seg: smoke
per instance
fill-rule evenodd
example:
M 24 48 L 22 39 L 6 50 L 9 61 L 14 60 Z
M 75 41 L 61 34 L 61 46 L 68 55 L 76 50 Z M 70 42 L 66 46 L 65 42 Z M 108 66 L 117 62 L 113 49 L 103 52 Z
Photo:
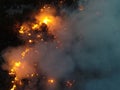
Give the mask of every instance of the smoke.
M 107 70 L 111 68 L 111 66 L 107 66 L 116 62 L 116 64 L 118 60 L 116 60 L 113 62 L 112 62 L 115 57 L 118 56 L 119 48 L 119 42 L 118 44 L 119 38 L 119 30 L 118 21 L 113 12 L 112 11 L 116 12 L 115 11 L 115 9 L 110 6 L 115 5 L 109 1 L 109 2 L 102 0 L 104 1 L 91 1 L 92 5 L 91 5 L 86 8 L 89 8 L 85 11 L 81 13 L 76 16 L 76 21 L 75 19 L 76 23 L 75 25 L 76 29 L 75 32 L 77 36 L 79 36 L 83 37 L 83 38 L 82 42 L 78 41 L 75 45 L 74 52 L 75 50 L 76 59 L 78 59 L 81 61 L 80 64 L 79 62 L 81 68 L 86 69 L 102 68 L 104 65 L 104 68 L 102 69 L 109 71 Z M 77 19 L 81 18 L 79 22 Z M 118 59 L 118 58 L 119 57 L 115 58 Z M 79 46 L 81 45 L 82 47 Z M 111 3 L 112 5 L 110 5 Z M 81 15 L 82 14 L 84 15 Z M 83 64 L 82 62 L 83 61 Z
M 113 89 L 119 90 L 120 88 L 119 84 L 120 80 L 120 75 L 119 77 L 120 70 L 119 72 L 120 66 L 120 60 L 119 62 L 120 57 L 119 52 L 120 54 L 120 42 L 119 44 L 120 38 L 120 33 L 119 28 L 120 30 L 119 23 L 119 4 L 118 4 L 120 1 L 118 0 L 90 0 L 84 11 L 76 14 L 75 12 L 72 16 L 71 16 L 73 20 L 72 19 L 73 24 L 74 36 L 78 36 L 79 40 L 76 40 L 73 50 L 73 55 L 75 59 L 74 60 L 76 61 L 79 68 L 86 72 L 100 72 L 97 78 L 96 77 L 92 77 L 91 79 L 91 75 L 88 75 L 88 79 L 84 78 L 86 83 L 84 89 L 87 90 L 115 90 Z M 82 37 L 82 40 L 79 38 Z M 77 90 L 81 90 L 80 88 Z
M 23 65 L 25 68 L 21 67 L 17 69 L 16 75 L 21 79 L 25 78 L 29 78 L 25 75 L 29 75 L 35 73 L 36 73 L 40 74 L 41 72 L 46 74 L 48 77 L 57 78 L 57 79 L 62 78 L 66 78 L 67 76 L 75 79 L 77 83 L 73 89 L 71 90 L 80 90 L 84 88 L 86 90 L 111 90 L 115 89 L 118 90 L 120 89 L 119 85 L 120 81 L 120 70 L 119 72 L 120 67 L 120 63 L 119 61 L 120 57 L 119 52 L 120 54 L 120 33 L 119 28 L 120 30 L 119 21 L 120 17 L 119 16 L 119 5 L 120 1 L 118 0 L 90 0 L 86 6 L 85 7 L 83 11 L 79 11 L 71 13 L 68 17 L 64 17 L 64 19 L 61 17 L 57 17 L 56 21 L 57 25 L 56 24 L 54 25 L 56 30 L 54 30 L 53 34 L 58 38 L 59 44 L 55 42 L 47 42 L 47 44 L 43 43 L 44 42 L 35 43 L 29 47 L 29 52 L 27 52 L 24 58 L 21 57 L 21 53 L 25 50 L 28 45 L 22 46 L 20 46 L 16 48 L 11 48 L 7 49 L 3 52 L 3 56 L 7 64 L 3 65 L 4 70 L 5 69 L 10 70 L 12 62 L 21 61 Z M 77 68 L 79 73 L 74 73 L 72 72 L 76 72 L 76 68 Z M 96 73 L 99 72 L 95 77 L 94 73 Z M 33 87 L 35 90 L 34 86 Z

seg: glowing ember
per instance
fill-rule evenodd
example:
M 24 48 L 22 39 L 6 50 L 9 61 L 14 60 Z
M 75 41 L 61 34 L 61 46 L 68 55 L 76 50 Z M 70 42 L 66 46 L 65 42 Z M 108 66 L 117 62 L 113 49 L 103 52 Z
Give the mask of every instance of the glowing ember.
M 24 30 L 23 32 L 24 28 L 22 25 L 19 31 L 20 34 L 24 34 Z
M 16 61 L 11 69 L 9 74 L 11 75 L 15 74 L 15 71 L 18 70 L 16 69 L 20 67 L 21 63 L 19 60 L 17 63 Z
M 33 24 L 32 29 L 35 30 L 33 29 L 38 29 L 39 27 L 39 25 L 37 24 Z
M 25 43 L 29 44 L 28 45 L 28 46 L 35 43 L 40 41 L 43 42 L 51 41 L 56 38 L 53 37 L 55 36 L 52 31 L 52 30 L 55 25 L 56 25 L 57 28 L 57 26 L 55 22 L 56 20 L 57 22 L 56 18 L 53 13 L 54 9 L 53 12 L 51 9 L 51 7 L 43 7 L 40 12 L 39 14 L 34 16 L 34 17 L 32 18 L 36 20 L 33 22 L 26 22 L 22 24 L 19 28 L 18 32 L 21 38 L 24 39 Z M 26 54 L 28 54 L 32 49 L 28 47 L 29 48 L 26 48 L 21 52 L 20 53 L 16 59 L 15 61 L 13 57 L 12 59 L 13 59 L 11 63 L 10 61 L 10 67 L 11 65 L 9 75 L 13 76 L 14 78 L 14 80 L 12 82 L 13 85 L 11 89 L 9 90 L 16 90 L 18 85 L 22 85 L 23 84 L 22 81 L 23 78 L 33 78 L 39 75 L 35 73 L 36 70 L 29 70 L 29 72 L 27 68 L 31 67 L 29 66 L 29 62 L 25 62 L 28 60 L 25 61 L 24 59 L 26 59 Z M 48 85 L 50 85 L 54 86 L 54 85 L 56 81 L 53 79 L 49 79 L 46 81 Z M 56 39 L 56 41 L 59 45 L 60 43 L 59 41 L 58 43 Z M 23 75 L 21 72 L 21 71 L 25 73 Z M 33 66 L 34 67 L 38 66 L 37 65 Z M 48 27 L 52 27 L 53 28 L 48 28 Z M 61 45 L 57 46 L 60 47 L 60 46 Z M 51 10 L 52 12 L 51 14 Z
M 11 70 L 10 71 L 9 75 L 15 75 L 16 74 L 16 70 L 21 66 L 21 62 L 19 61 L 17 62 L 15 62 Z M 17 76 L 16 76 L 12 82 L 13 83 L 13 87 L 9 90 L 15 90 L 16 88 L 16 84 L 17 82 L 21 83 L 21 80 L 20 82 Z
M 16 85 L 12 85 L 14 86 L 9 90 L 15 90 L 16 89 Z
M 53 79 L 49 79 L 48 82 L 50 84 L 54 84 L 55 82 L 55 80 Z
M 28 33 L 28 36 L 31 36 L 31 33 Z
M 27 52 L 28 53 L 29 52 L 29 48 L 25 48 L 27 49 L 21 53 L 22 58 L 24 58 Z M 30 42 L 32 42 L 31 40 Z
M 27 41 L 30 43 L 31 43 L 34 41 L 32 40 Z

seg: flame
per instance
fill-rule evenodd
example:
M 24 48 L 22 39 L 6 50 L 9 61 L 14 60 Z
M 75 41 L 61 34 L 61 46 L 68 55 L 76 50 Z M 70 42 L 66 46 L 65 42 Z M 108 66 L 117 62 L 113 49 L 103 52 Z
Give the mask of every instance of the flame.
M 14 75 L 16 70 L 21 66 L 21 62 L 19 61 L 17 62 L 15 62 L 11 69 L 9 73 L 10 75 Z
M 39 24 L 37 25 L 42 25 L 40 24 L 44 23 L 49 26 L 49 25 L 53 25 L 55 20 L 55 17 L 50 14 L 44 13 L 42 14 L 41 14 L 37 16 L 36 17 Z
M 33 24 L 32 29 L 34 30 L 39 28 L 41 26 L 38 24 Z
M 17 67 L 19 67 L 21 64 L 21 62 L 16 62 L 15 65 Z
M 15 75 L 16 74 L 16 70 L 21 66 L 21 62 L 19 60 L 17 63 L 16 61 L 10 71 L 9 75 Z M 16 84 L 17 82 L 21 83 L 22 82 L 18 79 L 17 75 L 12 82 L 13 84 L 12 88 L 9 90 L 15 90 L 17 86 Z
M 37 13 L 37 14 L 33 16 L 34 21 L 26 22 L 25 22 L 21 25 L 19 30 L 18 31 L 19 34 L 25 42 L 29 44 L 33 44 L 33 42 L 35 43 L 40 41 L 44 41 L 44 36 L 46 35 L 41 34 L 42 27 L 41 27 L 44 23 L 47 27 L 48 29 L 47 33 L 48 31 L 48 34 L 54 35 L 54 32 L 52 31 L 57 30 L 54 28 L 58 28 L 59 24 L 55 23 L 58 22 L 60 22 L 60 20 L 57 16 L 56 18 L 55 14 L 56 13 L 55 9 L 49 6 L 47 6 L 45 5 L 44 7 L 40 9 L 39 13 Z
M 29 39 L 31 40 L 28 40 L 29 43 L 33 43 L 33 40 Z
M 31 48 L 27 47 L 28 48 L 24 48 L 26 49 L 24 50 L 19 54 L 20 58 L 17 60 L 18 59 L 12 60 L 11 59 L 10 66 L 9 75 L 13 76 L 14 78 L 11 82 L 13 85 L 11 89 L 9 90 L 16 90 L 17 88 L 17 86 L 23 85 L 22 80 L 22 78 L 32 78 L 38 76 L 37 72 L 36 74 L 34 70 L 29 72 L 28 74 L 28 69 L 26 69 L 30 67 L 29 66 L 28 62 L 27 62 L 24 60 L 26 55 L 27 55 L 28 52 L 29 54 L 30 50 L 33 50 Z M 38 64 L 35 64 L 35 68 L 37 65 Z M 25 72 L 23 74 L 20 72 Z
M 22 35 L 27 33 L 30 29 L 29 25 L 25 23 L 26 24 L 21 25 L 20 27 L 19 34 L 21 34 Z
M 13 85 L 11 89 L 9 90 L 16 90 L 17 86 L 17 84 L 22 85 L 22 82 L 21 81 L 16 74 L 17 72 L 18 70 L 19 72 L 19 68 L 24 66 L 21 65 L 23 65 L 21 61 L 18 61 L 10 63 L 12 64 L 12 66 L 10 70 L 9 75 L 14 76 L 15 76 L 13 81 L 12 82 Z M 23 59 L 28 51 L 29 53 L 29 48 L 26 48 L 25 51 L 24 50 L 21 54 L 21 55 Z
M 30 49 L 29 48 L 25 48 L 27 49 L 21 53 L 22 58 L 24 58 L 27 53 L 28 53 Z M 28 41 L 31 42 L 32 42 L 32 40 Z
M 21 25 L 19 30 L 18 31 L 21 36 L 24 36 L 27 41 L 27 43 L 31 43 L 35 42 L 36 37 L 38 41 L 39 38 L 42 41 L 44 41 L 43 37 L 42 39 L 42 35 L 43 34 L 39 33 L 36 34 L 37 31 L 42 29 L 39 29 L 42 27 L 40 26 L 44 24 L 43 23 L 47 25 L 48 26 L 54 27 L 52 26 L 56 25 L 55 20 L 56 22 L 56 17 L 50 12 L 53 10 L 49 10 L 52 8 L 48 7 L 43 7 L 41 10 L 41 12 L 33 17 L 36 20 L 33 22 L 26 22 Z M 9 90 L 16 90 L 17 86 L 18 85 L 22 85 L 20 73 L 18 73 L 22 70 L 25 71 L 24 70 L 26 71 L 25 67 L 26 69 L 27 67 L 27 63 L 25 62 L 24 61 L 26 54 L 30 52 L 31 49 L 30 48 L 26 48 L 23 52 L 20 53 L 20 59 L 18 60 L 12 60 L 14 61 L 9 63 L 11 63 L 11 67 L 10 70 L 9 75 L 14 76 L 14 80 L 12 82 L 13 85 L 11 89 Z M 38 76 L 38 74 L 34 73 L 34 71 L 29 72 L 31 73 L 27 73 L 23 72 L 25 73 L 25 76 L 22 77 L 28 77 L 26 78 L 31 77 Z M 53 85 L 54 85 L 56 81 L 53 79 L 49 79 L 47 80 L 48 84 Z M 35 34 L 34 31 L 35 31 L 36 31 Z M 49 30 L 51 30 L 50 28 Z
M 15 90 L 16 89 L 16 85 L 12 85 L 14 86 L 9 90 Z
M 23 32 L 24 28 L 22 25 L 19 31 L 20 34 L 24 34 L 24 30 Z
M 51 84 L 55 82 L 53 81 L 55 80 L 52 79 L 48 80 L 48 83 L 52 83 Z
M 31 36 L 31 33 L 28 33 L 28 36 Z
M 43 20 L 43 23 L 47 24 L 53 21 L 49 18 L 47 17 L 46 16 Z
M 55 80 L 53 79 L 48 79 L 48 84 L 55 84 Z

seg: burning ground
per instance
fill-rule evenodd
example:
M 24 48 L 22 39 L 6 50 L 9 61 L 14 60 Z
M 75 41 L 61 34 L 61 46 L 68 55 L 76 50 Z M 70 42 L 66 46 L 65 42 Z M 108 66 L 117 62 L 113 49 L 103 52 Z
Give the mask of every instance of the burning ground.
M 9 85 L 6 90 L 65 90 L 115 90 L 113 89 L 120 90 L 119 84 L 120 80 L 119 79 L 119 58 L 120 60 L 119 54 L 120 50 L 119 39 L 120 34 L 119 31 L 119 0 L 89 0 L 89 2 L 81 0 L 77 2 L 77 10 L 71 11 L 74 9 L 66 8 L 62 3 L 62 8 L 59 7 L 57 8 L 52 5 L 47 5 L 49 4 L 44 5 L 37 10 L 32 10 L 36 13 L 29 13 L 29 18 L 22 21 L 18 20 L 19 22 L 15 23 L 13 28 L 16 33 L 17 38 L 22 42 L 16 46 L 9 47 L 3 50 L 1 54 L 2 54 L 1 60 L 4 59 L 4 63 L 2 65 L 2 69 L 7 71 L 8 75 L 6 77 L 10 78 Z M 4 90 L 6 89 L 1 89 Z

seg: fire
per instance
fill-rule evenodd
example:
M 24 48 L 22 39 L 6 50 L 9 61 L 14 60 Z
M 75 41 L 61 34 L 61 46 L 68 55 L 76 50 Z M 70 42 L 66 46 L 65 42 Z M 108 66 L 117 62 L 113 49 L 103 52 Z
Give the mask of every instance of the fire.
M 19 30 L 18 31 L 20 38 L 21 39 L 22 39 L 26 42 L 24 43 L 31 44 L 37 43 L 41 42 L 52 41 L 54 41 L 52 40 L 57 38 L 54 38 L 55 34 L 54 30 L 59 30 L 56 28 L 59 28 L 61 20 L 60 20 L 59 16 L 56 16 L 56 10 L 52 7 L 46 5 L 42 8 L 41 8 L 39 12 L 33 16 L 33 20 L 35 21 L 29 21 L 25 22 L 21 25 Z
M 49 29 L 47 28 L 50 27 L 54 27 L 55 24 L 56 26 L 55 20 L 56 22 L 56 17 L 54 15 L 52 10 L 49 10 L 52 8 L 48 7 L 44 7 L 40 10 L 42 11 L 37 15 L 36 14 L 33 18 L 36 20 L 33 22 L 26 22 L 21 25 L 19 30 L 18 31 L 19 34 L 24 38 L 25 38 L 25 42 L 29 43 L 29 44 L 41 41 L 45 41 L 46 42 L 48 40 L 54 39 L 54 37 L 53 33 L 50 33 L 52 32 L 47 30 L 52 30 L 51 28 Z M 9 90 L 16 90 L 18 85 L 22 85 L 21 79 L 24 78 L 30 78 L 28 77 L 34 78 L 32 77 L 37 76 L 39 75 L 35 73 L 35 70 L 30 70 L 28 74 L 28 69 L 26 69 L 30 67 L 28 63 L 29 63 L 24 60 L 27 53 L 28 54 L 32 49 L 30 48 L 25 48 L 25 50 L 24 50 L 19 54 L 17 59 L 15 60 L 13 59 L 12 61 L 14 62 L 10 62 L 11 67 L 10 70 L 9 75 L 14 76 L 14 80 L 12 82 L 13 85 L 11 89 Z M 55 79 L 51 79 L 51 78 L 46 81 L 49 85 L 54 85 L 56 83 Z M 24 73 L 25 74 L 20 73 L 22 70 Z M 50 12 L 52 11 L 52 13 Z
M 39 26 L 43 23 L 49 26 L 49 25 L 53 25 L 55 21 L 55 17 L 50 14 L 44 13 L 45 14 L 41 14 L 37 16 L 36 17 L 36 18 L 39 24 L 36 25 L 40 25 Z
M 24 58 L 27 52 L 28 53 L 29 52 L 29 48 L 25 48 L 27 49 L 21 53 L 22 58 Z M 31 42 L 32 42 L 32 41 L 31 40 Z
M 28 36 L 31 36 L 31 33 L 28 33 Z
M 52 85 L 53 87 L 56 83 L 56 80 L 52 78 L 49 78 L 47 81 L 49 86 L 50 85 L 51 86 Z
M 52 84 L 56 81 L 54 79 L 50 79 L 49 78 L 48 83 Z
M 11 62 L 11 68 L 9 74 L 9 75 L 14 76 L 15 76 L 13 81 L 12 82 L 13 85 L 11 89 L 9 90 L 16 90 L 17 86 L 17 84 L 22 85 L 22 83 L 20 79 L 18 77 L 16 73 L 19 71 L 19 68 L 23 67 L 23 63 L 20 61 L 13 61 L 15 62 Z M 24 50 L 21 54 L 21 56 L 23 59 L 28 51 L 29 53 L 29 48 L 26 48 L 25 51 Z
M 34 41 L 30 39 L 30 40 L 27 41 L 30 43 L 32 43 Z
M 10 71 L 9 75 L 15 75 L 16 74 L 16 70 L 21 66 L 21 62 L 19 60 L 17 63 L 16 61 Z M 10 90 L 15 90 L 17 86 L 16 87 L 16 82 L 22 83 L 21 82 L 16 75 L 13 81 L 12 80 L 13 86 Z
M 9 90 L 15 90 L 16 89 L 16 85 L 12 85 L 14 86 Z
M 19 31 L 20 34 L 24 34 L 24 30 L 23 32 L 24 28 L 22 25 Z
M 32 28 L 33 30 L 38 29 L 40 25 L 38 24 L 33 24 Z
M 51 22 L 53 21 L 49 19 L 51 18 L 46 17 L 43 19 L 43 23 L 47 24 Z
M 20 67 L 21 63 L 22 62 L 16 62 L 15 65 L 16 67 Z
M 21 62 L 19 61 L 17 62 L 15 62 L 11 69 L 9 73 L 10 75 L 14 75 L 16 70 L 21 66 Z
M 19 34 L 23 35 L 27 33 L 30 29 L 29 25 L 27 25 L 26 23 L 20 26 Z

